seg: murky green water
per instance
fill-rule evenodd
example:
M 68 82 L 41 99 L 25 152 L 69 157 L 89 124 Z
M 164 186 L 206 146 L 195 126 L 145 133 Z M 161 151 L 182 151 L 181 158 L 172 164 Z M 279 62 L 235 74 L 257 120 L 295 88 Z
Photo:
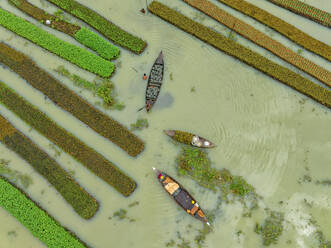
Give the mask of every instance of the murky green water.
M 131 158 L 120 149 L 53 104 L 11 71 L 0 66 L 0 80 L 4 81 L 68 130 L 90 145 L 125 171 L 137 181 L 138 187 L 132 196 L 126 199 L 63 152 L 55 159 L 66 169 L 75 171 L 74 178 L 101 202 L 100 211 L 89 222 L 81 219 L 52 187 L 24 161 L 0 143 L 0 158 L 11 160 L 10 166 L 31 175 L 34 182 L 27 191 L 33 199 L 37 201 L 52 215 L 94 248 L 122 247 L 142 248 L 163 247 L 172 239 L 178 241 L 177 232 L 186 240 L 192 239 L 203 224 L 189 216 L 177 206 L 163 190 L 154 177 L 151 167 L 156 167 L 176 177 L 195 197 L 206 211 L 215 208 L 216 195 L 201 188 L 190 179 L 177 177 L 174 165 L 176 157 L 180 150 L 163 134 L 162 129 L 175 129 L 191 131 L 212 140 L 218 146 L 208 152 L 215 168 L 228 168 L 233 174 L 243 176 L 263 198 L 259 203 L 260 207 L 250 218 L 241 216 L 245 211 L 240 203 L 222 204 L 216 216 L 212 233 L 207 236 L 205 247 L 212 248 L 244 247 L 249 248 L 262 247 L 261 237 L 254 232 L 255 223 L 264 219 L 266 208 L 284 213 L 284 231 L 275 247 L 319 247 L 315 231 L 322 230 L 327 240 L 331 240 L 331 187 L 315 182 L 331 178 L 331 114 L 329 110 L 250 67 L 218 51 L 150 14 L 143 15 L 139 10 L 146 7 L 145 0 L 79 0 L 84 4 L 96 10 L 125 29 L 141 37 L 149 43 L 146 50 L 140 57 L 121 49 L 121 57 L 117 60 L 121 65 L 112 79 L 116 86 L 118 97 L 127 105 L 123 111 L 103 111 L 128 126 L 139 118 L 148 118 L 149 128 L 135 133 L 146 142 L 146 150 L 137 158 Z M 0 39 L 28 54 L 41 66 L 92 103 L 100 101 L 87 91 L 74 87 L 70 81 L 56 75 L 53 71 L 58 65 L 65 65 L 70 71 L 92 80 L 93 75 L 82 70 L 20 38 L 0 26 Z M 151 113 L 136 112 L 144 103 L 145 82 L 142 78 L 142 73 L 147 73 L 161 49 L 164 54 L 166 66 L 164 81 L 159 100 Z M 6 212 L 0 209 L 0 248 L 32 247 L 36 248 L 44 246 L 19 223 Z M 326 28 L 261 0 L 249 0 L 261 7 L 274 13 L 313 36 L 330 45 L 331 32 Z M 50 142 L 28 126 L 4 107 L 0 105 L 0 113 L 51 155 L 55 156 L 55 151 L 49 146 Z M 163 1 L 170 6 L 177 7 L 184 13 L 226 34 L 230 31 L 203 15 L 196 15 L 196 11 L 180 1 Z M 271 30 L 224 6 L 227 10 L 295 50 L 301 48 Z M 269 53 L 238 36 L 237 41 L 288 67 L 294 68 Z M 121 208 L 126 209 L 128 217 L 137 220 L 133 222 L 108 218 Z M 331 71 L 331 64 L 304 50 L 303 55 Z M 304 1 L 331 13 L 331 8 L 327 0 Z M 36 23 L 9 5 L 6 0 L 0 0 L 0 6 Z M 52 13 L 57 9 L 42 0 L 30 1 Z M 74 40 L 51 29 L 47 30 L 66 40 L 76 44 Z M 135 201 L 140 202 L 137 206 L 127 207 Z

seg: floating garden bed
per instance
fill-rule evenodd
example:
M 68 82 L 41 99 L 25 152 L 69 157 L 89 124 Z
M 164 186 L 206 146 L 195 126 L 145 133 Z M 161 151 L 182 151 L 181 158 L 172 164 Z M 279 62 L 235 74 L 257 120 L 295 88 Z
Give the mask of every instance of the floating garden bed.
M 316 64 L 297 53 L 293 51 L 279 42 L 266 35 L 262 32 L 256 29 L 252 26 L 244 22 L 223 10 L 214 4 L 206 0 L 183 0 L 188 4 L 221 23 L 246 38 L 260 46 L 268 50 L 277 56 L 307 73 L 319 80 L 331 88 L 331 73 L 322 67 Z
M 64 227 L 33 201 L 24 193 L 4 178 L 0 176 L 0 206 L 7 211 L 21 223 L 37 238 L 49 248 L 57 248 L 61 247 L 72 248 L 84 248 L 89 247 L 84 242 L 79 239 L 76 235 Z
M 63 169 L 60 165 L 45 152 L 35 144 L 27 137 L 18 130 L 2 116 L 0 114 L 0 134 L 1 138 L 0 141 L 13 151 L 24 159 L 55 188 L 82 218 L 89 219 L 97 212 L 99 205 L 96 200 L 73 179 L 70 174 Z M 7 130 L 11 130 L 8 133 Z
M 99 177 L 112 186 L 119 192 L 125 196 L 129 196 L 136 188 L 136 182 L 128 176 L 113 164 L 92 148 L 88 146 L 54 122 L 45 114 L 29 103 L 23 98 L 16 94 L 12 89 L 8 88 L 5 84 L 0 82 L 0 102 L 22 119 L 33 128 L 43 135 L 63 150 L 69 154 Z M 11 127 L 7 127 L 7 136 L 13 136 L 16 130 Z M 5 137 L 0 136 L 1 140 Z
M 308 18 L 312 20 L 328 27 L 331 27 L 331 14 L 307 4 L 302 1 L 296 0 L 267 0 L 277 5 L 287 9 L 295 13 Z
M 102 16 L 96 12 L 85 6 L 73 0 L 47 0 L 65 11 L 78 18 L 85 22 L 94 28 L 108 39 L 120 46 L 126 48 L 135 53 L 139 54 L 143 52 L 146 46 L 146 42 L 139 38 L 125 31 Z
M 243 0 L 217 0 L 220 2 L 242 13 L 247 15 L 264 24 L 275 30 L 294 42 L 300 45 L 306 49 L 323 57 L 329 61 L 331 61 L 331 47 L 328 45 L 320 41 L 305 33 L 299 29 L 266 11 L 254 5 Z
M 67 34 L 75 38 L 79 42 L 89 48 L 95 51 L 102 57 L 106 59 L 111 59 L 115 58 L 119 56 L 120 50 L 104 39 L 100 36 L 88 29 L 68 22 L 56 16 L 50 14 L 41 9 L 25 0 L 8 0 L 11 4 L 15 6 L 19 9 L 37 20 L 45 25 Z
M 114 70 L 115 69 L 114 64 L 86 50 L 72 44 L 64 41 L 49 33 L 43 30 L 31 23 L 22 18 L 15 15 L 1 8 L 0 9 L 0 25 L 20 36 L 29 40 L 39 46 L 82 68 L 98 75 L 102 77 L 110 77 Z
M 278 80 L 324 105 L 331 108 L 331 91 L 328 90 L 319 85 L 315 84 L 311 81 L 288 69 L 280 65 L 233 41 L 205 26 L 192 20 L 180 13 L 154 0 L 148 7 L 150 12 L 158 16 L 181 29 L 193 35 L 201 40 L 226 53 L 236 58 L 268 75 L 273 78 Z
M 120 147 L 130 155 L 133 156 L 137 156 L 144 148 L 144 143 L 135 135 L 117 121 L 112 119 L 95 108 L 45 71 L 39 67 L 28 57 L 22 53 L 15 50 L 4 43 L 0 43 L 0 63 L 4 64 L 23 78 L 31 85 L 40 91 L 56 104 L 60 107 L 67 111 L 94 130 Z

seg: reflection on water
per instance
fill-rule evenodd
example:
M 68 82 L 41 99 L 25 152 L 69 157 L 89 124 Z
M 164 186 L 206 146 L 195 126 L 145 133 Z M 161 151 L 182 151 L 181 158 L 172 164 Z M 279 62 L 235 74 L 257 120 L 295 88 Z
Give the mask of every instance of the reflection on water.
M 177 206 L 163 190 L 155 178 L 151 167 L 156 167 L 177 178 L 198 201 L 205 210 L 217 209 L 217 199 L 215 194 L 200 187 L 190 179 L 176 176 L 175 159 L 180 150 L 161 130 L 168 129 L 177 129 L 199 134 L 217 144 L 216 148 L 207 151 L 216 169 L 227 168 L 233 175 L 240 175 L 256 188 L 257 193 L 263 197 L 259 204 L 260 208 L 252 213 L 252 217 L 243 217 L 245 210 L 240 203 L 227 204 L 223 201 L 216 213 L 212 233 L 207 235 L 205 248 L 227 247 L 261 247 L 261 237 L 254 232 L 255 222 L 263 223 L 266 216 L 264 208 L 284 212 L 284 231 L 275 247 L 318 247 L 318 242 L 314 234 L 316 230 L 322 230 L 327 241 L 331 239 L 331 201 L 330 186 L 316 183 L 331 178 L 331 134 L 330 129 L 331 115 L 329 110 L 246 65 L 220 52 L 148 13 L 144 15 L 139 10 L 146 7 L 145 0 L 131 1 L 79 0 L 97 11 L 125 29 L 141 37 L 149 43 L 146 50 L 140 57 L 122 49 L 120 59 L 121 65 L 112 79 L 120 100 L 127 106 L 123 111 L 110 111 L 99 108 L 128 127 L 139 118 L 146 118 L 149 124 L 148 128 L 135 133 L 146 142 L 146 150 L 137 158 L 130 158 L 121 150 L 92 131 L 80 122 L 57 107 L 8 69 L 0 66 L 0 78 L 63 126 L 124 170 L 138 182 L 138 188 L 130 198 L 124 198 L 66 154 L 62 152 L 56 159 L 66 170 L 74 171 L 74 176 L 81 185 L 94 195 L 101 205 L 100 211 L 89 221 L 83 220 L 72 211 L 54 189 L 25 162 L 0 144 L 0 158 L 11 160 L 10 166 L 31 176 L 34 182 L 27 191 L 36 200 L 52 215 L 93 247 L 100 248 L 115 246 L 119 248 L 163 247 L 172 240 L 182 243 L 196 236 L 202 228 L 202 224 L 189 216 Z M 78 68 L 1 28 L 0 39 L 28 54 L 44 68 L 57 77 L 52 70 L 63 64 L 69 71 L 92 81 L 93 75 Z M 161 49 L 166 63 L 164 81 L 158 101 L 150 114 L 136 111 L 143 105 L 146 83 L 142 78 L 143 73 L 147 73 Z M 0 225 L 0 247 L 44 247 L 41 243 L 30 235 L 19 223 L 0 209 L 0 220 L 7 225 Z M 331 34 L 323 27 L 265 2 L 251 0 L 249 1 L 280 15 L 290 22 L 319 39 L 330 44 Z M 0 112 L 53 157 L 54 152 L 50 143 L 2 106 Z M 180 1 L 163 1 L 167 4 L 194 18 L 197 12 Z M 60 80 L 92 103 L 98 101 L 93 95 L 74 86 L 69 80 Z M 331 71 L 331 64 L 307 52 L 303 52 L 315 62 Z M 38 0 L 31 0 L 31 2 L 53 13 L 57 8 Z M 322 9 L 331 11 L 325 0 L 306 2 Z M 0 6 L 36 23 L 2 0 Z M 218 29 L 226 34 L 227 30 L 205 17 L 201 22 L 210 26 L 216 25 Z M 297 50 L 297 46 L 274 33 L 273 37 Z M 252 20 L 226 8 L 240 18 L 264 30 Z M 76 44 L 74 40 L 56 31 L 47 30 L 61 38 Z M 114 218 L 114 212 L 124 209 L 128 218 Z M 237 40 L 255 50 L 254 45 L 243 39 Z M 140 202 L 135 207 L 128 206 L 135 201 Z M 14 230 L 17 236 L 7 234 Z

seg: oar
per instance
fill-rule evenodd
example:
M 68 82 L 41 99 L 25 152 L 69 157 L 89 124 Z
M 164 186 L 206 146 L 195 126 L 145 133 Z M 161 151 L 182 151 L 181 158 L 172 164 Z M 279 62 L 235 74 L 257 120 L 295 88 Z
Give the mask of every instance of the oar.
M 138 109 L 137 113 L 138 112 L 145 108 L 145 106 L 144 106 L 139 109 Z

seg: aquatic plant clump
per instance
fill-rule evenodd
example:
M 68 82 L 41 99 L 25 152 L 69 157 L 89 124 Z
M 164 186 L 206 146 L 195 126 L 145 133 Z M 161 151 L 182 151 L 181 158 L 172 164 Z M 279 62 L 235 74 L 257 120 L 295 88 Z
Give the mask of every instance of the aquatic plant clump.
M 220 190 L 222 195 L 222 199 L 228 202 L 230 201 L 229 195 L 233 196 L 241 202 L 247 207 L 252 209 L 257 207 L 257 202 L 258 196 L 253 186 L 249 184 L 240 176 L 236 176 L 232 175 L 227 169 L 217 170 L 211 166 L 211 162 L 207 155 L 206 151 L 201 149 L 189 146 L 182 146 L 181 152 L 176 159 L 177 168 L 179 175 L 186 175 L 190 177 L 194 180 L 200 185 L 206 188 L 210 189 L 214 191 Z
M 273 78 L 278 80 L 283 83 L 304 94 L 322 104 L 330 108 L 331 108 L 331 91 L 303 77 L 289 69 L 278 64 L 243 46 L 231 40 L 209 28 L 198 23 L 178 12 L 157 1 L 153 1 L 148 7 L 150 12 L 183 30 L 193 35 L 201 40 L 226 53 L 257 69 Z M 330 54 L 331 49 L 329 49 Z
M 314 7 L 303 2 L 298 0 L 267 0 L 277 5 L 285 8 L 295 13 L 308 18 L 316 22 L 331 28 L 331 14 L 327 12 Z
M 261 234 L 263 242 L 263 245 L 268 246 L 272 244 L 276 244 L 283 231 L 283 224 L 284 218 L 283 213 L 278 212 L 274 211 L 271 211 L 268 217 L 267 217 L 262 225 L 260 225 L 257 223 L 255 227 L 255 231 L 257 234 Z
M 79 76 L 80 75 L 70 73 L 67 69 L 64 68 L 64 66 L 60 66 L 54 70 L 56 71 L 56 72 L 65 77 L 70 79 L 72 81 L 78 86 L 92 91 L 93 92 L 99 97 L 103 99 L 103 106 L 106 108 L 122 110 L 122 109 L 126 106 L 121 103 L 118 103 L 118 101 L 115 96 L 114 91 L 114 85 L 111 81 L 107 79 L 95 80 L 91 82 Z
M 138 54 L 142 53 L 147 45 L 145 41 L 125 31 L 102 16 L 96 12 L 85 6 L 73 0 L 47 0 L 67 12 L 76 17 L 80 19 L 94 28 L 108 39 L 118 45 L 128 49 L 133 52 Z
M 141 119 L 137 119 L 136 123 L 131 124 L 130 126 L 132 131 L 137 130 L 144 130 L 142 129 L 147 128 L 149 127 L 148 120 L 143 118 L 139 118 Z
M 273 39 L 257 29 L 223 10 L 214 4 L 207 0 L 183 0 L 188 4 L 221 23 L 231 29 L 230 34 L 232 34 L 232 30 L 260 46 L 266 49 L 287 62 L 293 65 L 314 77 L 322 82 L 331 88 L 331 72 L 316 64 L 297 53 L 285 46 L 281 43 L 274 39 Z
M 173 138 L 175 140 L 181 143 L 187 144 L 190 145 L 192 141 L 194 135 L 190 133 L 176 130 L 174 135 Z
M 8 148 L 13 151 L 25 160 L 54 187 L 82 218 L 89 219 L 94 216 L 98 209 L 99 205 L 94 197 L 93 197 L 76 182 L 60 165 L 45 152 L 35 144 L 27 137 L 18 130 L 13 134 L 7 134 L 2 130 L 6 130 L 4 127 L 8 126 L 14 128 L 12 124 L 7 121 L 4 117 L 0 115 L 1 123 L 0 130 L 2 138 L 0 141 Z
M 20 190 L 10 183 L 4 178 L 0 176 L 0 206 L 7 211 L 28 229 L 31 233 L 48 247 L 53 248 L 65 247 L 68 248 L 86 248 L 89 247 L 74 234 L 59 223 L 44 210 L 41 208 Z
M 20 183 L 24 189 L 27 189 L 33 182 L 32 178 L 28 175 L 16 170 L 11 169 L 9 166 L 9 160 L 0 159 L 0 175 L 4 176 L 5 177 L 12 182 L 16 184 L 16 183 Z M 2 129 L 1 123 L 0 126 Z
M 83 69 L 87 70 L 98 75 L 102 77 L 110 77 L 114 70 L 115 69 L 114 64 L 88 51 L 70 43 L 66 42 L 47 32 L 43 30 L 31 23 L 22 18 L 15 15 L 1 8 L 0 9 L 0 25 L 20 36 L 29 40 L 37 45 L 42 47 L 47 50 L 76 65 Z
M 65 33 L 75 38 L 79 42 L 89 48 L 95 51 L 102 57 L 106 59 L 112 59 L 118 57 L 120 52 L 119 48 L 116 47 L 92 31 L 88 29 L 68 22 L 59 17 L 50 14 L 25 0 L 8 0 L 10 3 L 25 13 L 39 21 L 45 25 L 52 28 Z
M 217 0 L 220 2 L 246 15 L 251 17 L 260 22 L 275 30 L 294 42 L 298 44 L 308 50 L 321 56 L 331 62 L 331 47 L 307 34 L 302 31 L 294 26 L 286 22 L 272 14 L 250 3 L 243 0 Z
M 46 115 L 17 94 L 11 89 L 7 87 L 4 83 L 0 82 L 0 102 L 22 119 L 24 121 L 55 144 L 82 164 L 96 175 L 115 188 L 119 192 L 125 196 L 129 196 L 136 188 L 136 182 L 100 154 L 77 138 L 58 125 Z M 10 128 L 8 128 L 8 135 L 14 131 Z M 2 138 L 4 137 L 0 134 Z
M 28 83 L 48 97 L 52 101 L 60 107 L 70 113 L 98 133 L 117 145 L 132 156 L 136 156 L 144 150 L 144 142 L 117 121 L 104 114 L 75 93 L 37 65 L 28 57 L 24 54 L 15 50 L 4 43 L 0 43 L 0 63 L 2 63 L 21 76 Z

